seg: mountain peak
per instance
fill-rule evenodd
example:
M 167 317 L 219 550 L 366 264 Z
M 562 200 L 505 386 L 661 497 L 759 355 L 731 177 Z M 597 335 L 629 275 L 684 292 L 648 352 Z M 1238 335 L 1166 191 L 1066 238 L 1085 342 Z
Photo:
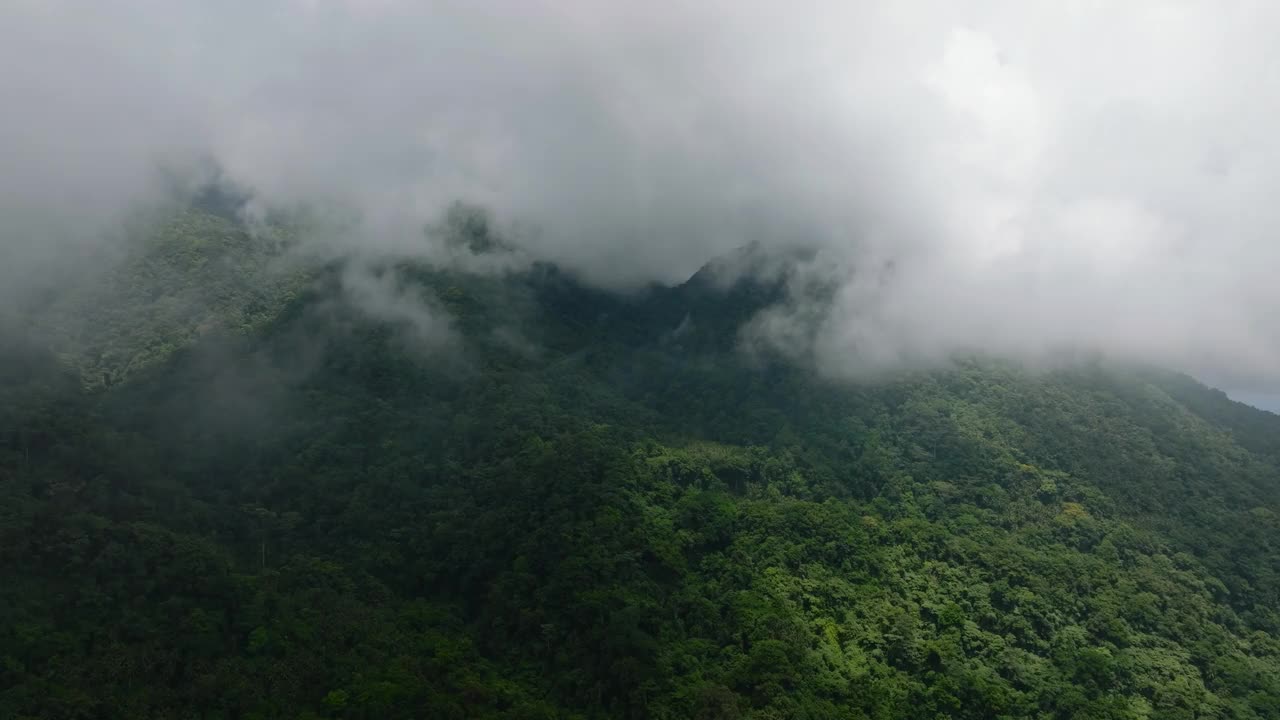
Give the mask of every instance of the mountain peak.
M 800 264 L 811 261 L 817 256 L 817 248 L 807 246 L 767 247 L 756 240 L 721 256 L 713 258 L 706 263 L 686 281 L 686 285 L 698 287 L 728 289 L 742 282 L 747 282 L 762 286 L 774 286 L 784 281 Z

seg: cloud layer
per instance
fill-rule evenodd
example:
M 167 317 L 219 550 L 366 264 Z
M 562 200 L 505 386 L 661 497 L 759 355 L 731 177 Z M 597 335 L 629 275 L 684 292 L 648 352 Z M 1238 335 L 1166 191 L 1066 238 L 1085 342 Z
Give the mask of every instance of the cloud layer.
M 1272 120 L 1280 115 L 1275 39 L 1280 7 L 1264 2 L 806 2 L 596 3 L 583 0 L 526 0 L 516 3 L 284 0 L 207 2 L 15 0 L 0 7 L 0 204 L 3 250 L 11 259 L 61 257 L 151 195 L 157 169 L 211 156 L 263 204 L 320 203 L 354 217 L 349 242 L 380 250 L 416 251 L 423 227 L 457 197 L 488 204 L 531 251 L 573 267 L 602 285 L 681 280 L 710 257 L 747 243 L 820 245 L 831 265 L 848 269 L 813 347 L 822 367 L 841 374 L 937 359 L 972 349 L 1029 358 L 1081 347 L 1178 366 L 1225 385 L 1263 392 L 1280 386 L 1280 293 L 1272 276 L 1280 261 L 1280 160 Z

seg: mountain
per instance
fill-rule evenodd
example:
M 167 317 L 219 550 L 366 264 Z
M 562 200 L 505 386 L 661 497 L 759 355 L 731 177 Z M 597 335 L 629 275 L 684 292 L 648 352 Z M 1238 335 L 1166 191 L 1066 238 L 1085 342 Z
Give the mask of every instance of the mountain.
M 1280 708 L 1280 416 L 1255 410 L 1176 372 L 1095 362 L 1041 372 L 983 357 L 858 385 L 822 378 L 801 363 L 742 352 L 740 330 L 762 310 L 787 298 L 790 262 L 750 250 L 712 264 L 681 285 L 620 294 L 590 287 L 557 266 L 518 258 L 479 215 L 458 212 L 448 261 L 296 261 L 288 228 L 249 231 L 228 214 L 196 206 L 140 241 L 99 278 L 10 314 L 0 356 L 0 718 L 1275 718 Z

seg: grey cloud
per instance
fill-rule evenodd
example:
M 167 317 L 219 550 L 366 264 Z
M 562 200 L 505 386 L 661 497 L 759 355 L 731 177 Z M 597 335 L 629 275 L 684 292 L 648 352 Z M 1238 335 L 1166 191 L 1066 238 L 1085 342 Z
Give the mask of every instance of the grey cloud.
M 794 348 L 798 326 L 818 367 L 845 376 L 977 350 L 1035 360 L 1068 348 L 1097 348 L 1121 357 L 1167 363 L 1251 392 L 1280 388 L 1280 295 L 1271 276 L 1280 261 L 1277 140 L 1271 125 L 1280 108 L 1280 91 L 1266 81 L 1278 58 L 1272 37 L 1280 12 L 1270 4 L 1140 0 L 1125 3 L 737 2 L 610 4 L 565 0 L 499 3 L 288 0 L 201 2 L 18 0 L 0 8 L 0 154 L 0 202 L 6 255 L 55 255 L 149 196 L 157 166 L 208 153 L 237 181 L 255 190 L 256 208 L 310 204 L 345 220 L 330 242 L 394 255 L 440 252 L 421 232 L 458 197 L 485 205 L 529 254 L 557 260 L 605 286 L 681 280 L 711 257 L 748 243 L 819 246 L 826 266 L 845 268 L 833 298 L 816 305 L 802 293 L 744 331 L 759 342 L 782 336 Z

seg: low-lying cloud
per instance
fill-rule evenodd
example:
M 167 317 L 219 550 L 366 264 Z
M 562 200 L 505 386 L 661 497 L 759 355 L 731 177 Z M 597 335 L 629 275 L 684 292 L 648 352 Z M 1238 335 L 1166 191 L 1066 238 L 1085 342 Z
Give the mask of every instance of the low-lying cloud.
M 747 243 L 816 245 L 847 273 L 812 342 L 820 367 L 844 374 L 976 350 L 1033 359 L 1067 347 L 1171 364 L 1233 387 L 1261 392 L 1280 388 L 1280 288 L 1272 277 L 1280 262 L 1280 160 L 1272 120 L 1280 109 L 1280 89 L 1268 80 L 1280 59 L 1273 40 L 1280 7 L 1260 2 L 810 2 L 594 3 L 583 0 L 529 0 L 517 3 L 284 0 L 205 2 L 18 0 L 0 8 L 0 242 L 9 261 L 0 280 L 16 284 L 35 260 L 66 256 L 153 195 L 156 170 L 211 156 L 229 177 L 254 191 L 256 207 L 304 204 L 333 208 L 350 220 L 346 243 L 399 254 L 423 249 L 422 229 L 458 198 L 487 205 L 529 252 L 563 263 L 605 286 L 681 280 L 708 258 Z M 789 332 L 785 307 L 759 322 L 759 332 Z

